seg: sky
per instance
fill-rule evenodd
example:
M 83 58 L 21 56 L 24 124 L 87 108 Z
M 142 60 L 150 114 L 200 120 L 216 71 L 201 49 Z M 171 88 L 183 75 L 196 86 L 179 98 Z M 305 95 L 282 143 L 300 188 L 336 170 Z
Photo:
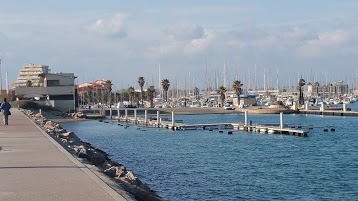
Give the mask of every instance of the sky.
M 73 72 L 78 77 L 75 83 L 92 82 L 99 79 L 110 79 L 114 85 L 114 89 L 128 88 L 129 86 L 138 87 L 137 78 L 143 76 L 146 81 L 145 87 L 151 85 L 158 86 L 161 79 L 168 79 L 172 87 L 187 88 L 225 85 L 229 87 L 233 80 L 241 80 L 246 88 L 262 87 L 265 83 L 267 87 L 294 85 L 301 76 L 308 82 L 318 82 L 325 84 L 339 79 L 356 86 L 358 62 L 358 0 L 304 0 L 298 1 L 276 0 L 265 1 L 253 0 L 171 0 L 133 0 L 129 1 L 111 0 L 65 0 L 59 1 L 37 0 L 0 0 L 0 54 L 2 75 L 8 72 L 9 83 L 17 78 L 22 65 L 33 64 L 49 65 L 52 72 Z

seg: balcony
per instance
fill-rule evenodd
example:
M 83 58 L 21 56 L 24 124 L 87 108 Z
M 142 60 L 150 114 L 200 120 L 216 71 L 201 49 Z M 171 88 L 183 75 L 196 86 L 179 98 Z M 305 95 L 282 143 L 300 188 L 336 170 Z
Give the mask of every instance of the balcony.
M 18 96 L 22 96 L 35 94 L 46 95 L 66 95 L 73 94 L 74 86 L 68 86 L 50 87 L 29 87 L 17 86 L 19 87 L 15 87 L 15 95 Z

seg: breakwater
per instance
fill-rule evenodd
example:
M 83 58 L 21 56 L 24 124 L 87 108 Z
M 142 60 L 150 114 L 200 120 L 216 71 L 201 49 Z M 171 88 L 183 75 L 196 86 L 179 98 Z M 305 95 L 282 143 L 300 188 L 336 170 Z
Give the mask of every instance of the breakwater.
M 70 131 L 70 132 L 63 128 L 57 123 L 48 119 L 40 113 L 37 113 L 30 110 L 20 110 L 36 123 L 41 128 L 68 151 L 84 164 L 88 163 L 98 168 L 91 171 L 97 171 L 106 175 L 114 181 L 119 184 L 121 188 L 116 190 L 129 200 L 140 200 L 159 201 L 162 199 L 151 190 L 148 185 L 140 180 L 133 172 L 129 170 L 123 165 L 110 159 L 107 153 L 98 148 L 94 147 L 90 143 L 82 141 L 74 132 Z M 61 112 L 52 112 L 57 114 L 51 116 L 60 116 L 63 118 L 68 118 L 72 115 L 58 114 Z M 116 188 L 115 185 L 108 182 L 107 184 L 112 186 L 112 188 Z M 72 114 L 73 117 L 82 115 Z M 135 199 L 131 198 L 135 196 Z

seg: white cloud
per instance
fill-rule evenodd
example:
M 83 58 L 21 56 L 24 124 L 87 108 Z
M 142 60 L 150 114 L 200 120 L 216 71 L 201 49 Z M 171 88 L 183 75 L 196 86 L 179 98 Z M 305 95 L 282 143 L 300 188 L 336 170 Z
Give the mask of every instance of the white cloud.
M 203 37 L 191 40 L 189 44 L 186 44 L 183 50 L 184 50 L 184 53 L 189 54 L 187 53 L 191 54 L 200 52 L 206 49 L 210 44 L 214 42 L 215 38 L 215 34 L 214 32 L 206 31 Z
M 283 37 L 287 40 L 301 41 L 312 40 L 318 39 L 318 35 L 316 33 L 308 31 L 300 27 L 295 26 L 283 34 Z
M 322 33 L 319 36 L 318 40 L 313 40 L 312 43 L 313 43 L 317 42 L 319 45 L 324 46 L 329 46 L 342 45 L 352 38 L 351 37 L 350 33 L 344 30 L 336 30 L 334 31 Z
M 275 49 L 280 46 L 281 46 L 282 42 L 276 35 L 271 35 L 261 38 L 258 39 L 253 42 L 254 46 L 259 49 L 266 48 L 271 48 L 275 47 Z
M 149 8 L 150 9 L 145 9 L 144 12 L 147 13 L 152 14 L 156 14 L 161 13 L 161 9 Z
M 0 42 L 2 45 L 8 40 L 6 35 L 0 32 Z
M 178 57 L 185 57 L 185 55 L 190 55 L 199 53 L 204 51 L 212 44 L 215 39 L 215 32 L 204 29 L 201 25 L 179 25 L 177 26 L 173 26 L 164 30 L 163 37 L 160 37 L 157 44 L 146 47 L 144 53 L 145 58 L 161 58 L 174 56 Z
M 240 5 L 242 6 L 232 5 L 223 5 L 219 6 L 219 5 L 214 6 L 210 6 L 200 5 L 202 6 L 198 6 L 187 8 L 178 8 L 173 10 L 175 13 L 183 15 L 183 14 L 188 15 L 190 15 L 195 14 L 193 15 L 202 14 L 217 14 L 238 13 L 254 12 L 258 9 L 257 8 L 250 6 L 246 6 Z
M 123 14 L 119 13 L 118 13 L 113 16 L 106 19 L 98 19 L 87 27 L 87 29 L 95 33 L 106 36 L 116 37 L 123 38 L 127 36 L 127 33 L 125 27 L 125 21 L 127 16 Z
M 176 40 L 187 40 L 198 39 L 204 37 L 205 32 L 203 27 L 198 25 L 191 25 L 185 24 L 187 25 L 179 25 L 171 27 L 165 30 L 165 34 L 171 39 Z
M 348 50 L 357 45 L 358 37 L 356 37 L 358 31 L 350 30 L 335 30 L 319 33 L 317 39 L 310 40 L 305 43 L 297 49 L 298 52 L 301 56 L 311 58 L 318 58 L 329 57 L 333 55 L 339 55 L 349 53 L 344 50 Z M 352 48 L 355 49 L 357 48 Z
M 192 55 L 197 54 L 204 51 L 213 43 L 216 38 L 215 33 L 212 31 L 206 30 L 202 27 L 197 25 L 189 26 L 183 26 L 179 25 L 181 26 L 176 26 L 176 29 L 171 28 L 171 30 L 167 29 L 164 33 L 166 37 L 164 37 L 159 41 L 159 45 L 147 47 L 144 54 L 146 58 L 162 58 L 170 56 L 182 57 L 182 59 L 186 55 Z

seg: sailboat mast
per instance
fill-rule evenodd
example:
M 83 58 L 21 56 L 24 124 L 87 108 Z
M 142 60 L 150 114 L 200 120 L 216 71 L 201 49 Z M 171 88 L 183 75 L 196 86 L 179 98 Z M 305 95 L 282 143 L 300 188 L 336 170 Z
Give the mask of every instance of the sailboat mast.
M 325 76 L 326 80 L 325 79 L 326 83 L 326 87 L 328 85 L 327 72 L 325 72 Z
M 264 68 L 264 91 L 266 91 L 266 68 Z
M 254 74 L 255 78 L 255 94 L 257 91 L 257 66 L 255 63 L 255 76 Z
M 188 96 L 190 99 L 191 87 L 192 89 L 191 82 L 191 74 L 189 71 L 189 78 L 188 91 Z
M 193 76 L 192 81 L 193 86 L 192 84 L 193 88 L 192 86 L 193 90 L 193 95 L 194 99 L 197 99 L 196 95 L 197 96 L 195 93 L 196 93 L 195 87 L 196 89 L 195 84 L 195 80 Z
M 207 62 L 205 57 L 205 74 L 206 84 L 205 95 L 206 99 L 208 97 L 209 85 L 208 75 L 207 68 Z
M 276 85 L 277 90 L 279 90 L 279 83 L 278 74 L 278 70 L 276 67 L 277 72 L 276 73 L 276 80 L 277 84 L 276 82 L 277 87 Z
M 160 92 L 160 97 L 162 100 L 163 96 L 161 84 L 161 66 L 159 63 L 158 75 L 158 79 L 159 83 L 158 84 L 158 88 Z
M 358 72 L 356 68 L 356 75 L 355 79 L 356 77 L 356 81 L 355 84 L 356 82 L 355 91 L 357 91 L 358 79 Z
M 224 64 L 224 69 L 223 76 L 224 74 L 223 79 L 224 79 L 223 82 L 224 87 L 227 89 L 227 85 L 226 74 L 226 61 Z
M 219 79 L 217 73 L 218 75 L 217 71 L 215 75 L 216 83 L 216 90 L 220 89 L 219 88 Z
M 289 89 L 288 90 L 290 94 L 291 92 L 291 88 L 290 75 L 289 76 L 289 82 L 288 84 L 289 86 L 288 85 Z

